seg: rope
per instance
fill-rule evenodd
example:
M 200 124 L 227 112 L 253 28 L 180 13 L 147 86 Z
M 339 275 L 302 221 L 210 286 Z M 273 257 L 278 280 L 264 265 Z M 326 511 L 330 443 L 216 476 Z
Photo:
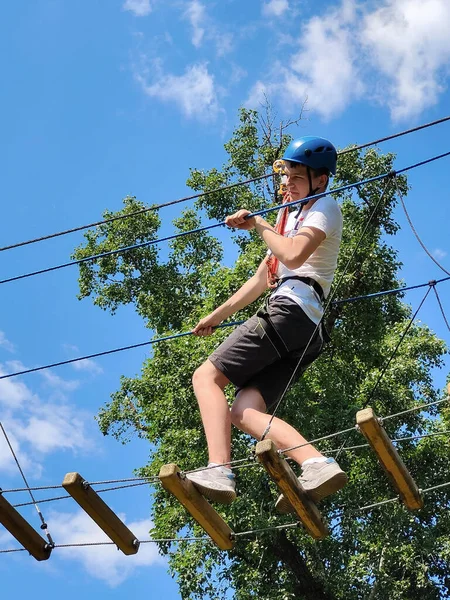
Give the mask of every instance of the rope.
M 238 538 L 246 535 L 259 534 L 275 530 L 295 528 L 296 527 L 302 527 L 301 521 L 284 525 L 272 526 L 255 530 L 251 530 L 242 532 L 235 532 L 234 537 Z M 389 499 L 368 505 L 352 509 L 344 514 L 352 514 L 375 508 L 389 503 L 398 502 L 400 498 L 396 497 L 396 498 Z M 437 485 L 421 490 L 422 495 L 435 490 L 444 488 L 450 486 L 450 481 L 445 483 Z M 342 505 L 341 509 L 346 507 Z
M 55 233 L 24 241 L 0 248 L 0 252 L 43 241 L 83 230 L 112 222 L 129 218 L 143 214 L 150 211 L 156 210 L 212 194 L 225 191 L 239 186 L 249 184 L 265 178 L 273 177 L 274 173 L 270 173 L 250 179 L 225 186 L 208 191 L 188 196 L 175 200 L 148 207 L 123 215 L 113 217 Z
M 382 291 L 364 295 L 338 300 L 333 301 L 332 304 L 333 306 L 342 304 L 346 303 L 350 303 L 364 299 L 370 299 L 382 296 L 389 295 L 393 295 L 420 288 L 432 285 L 436 285 L 442 282 L 450 280 L 450 276 L 439 280 L 434 280 L 421 284 L 393 289 L 391 290 Z
M 445 323 L 447 327 L 449 330 L 450 332 L 450 326 L 445 313 L 439 296 L 437 291 L 435 287 L 433 285 L 433 290 L 436 296 L 437 302 L 438 300 L 439 307 Z
M 398 170 L 395 171 L 396 175 L 399 175 L 412 169 L 420 167 L 435 161 L 436 160 L 450 156 L 450 152 L 447 152 L 440 155 L 432 157 L 432 158 L 424 160 L 414 164 L 414 165 Z
M 40 499 L 39 502 L 40 504 L 50 502 L 73 498 L 69 495 L 65 495 L 67 496 L 62 496 L 49 498 L 45 499 Z M 33 504 L 32 502 L 26 502 L 24 503 L 14 504 L 13 507 L 16 508 L 27 506 L 29 506 Z
M 214 224 L 201 227 L 188 231 L 175 234 L 154 240 L 147 241 L 91 256 L 35 271 L 1 280 L 0 284 L 4 284 L 72 266 L 127 252 L 133 250 L 158 244 L 162 242 L 171 240 L 213 229 L 218 227 L 225 226 L 225 222 L 220 222 Z M 416 163 L 395 172 L 391 172 L 344 186 L 319 194 L 310 197 L 308 201 L 351 189 L 373 182 L 390 177 L 396 174 L 400 174 L 448 156 L 450 156 L 450 152 Z M 295 201 L 250 213 L 246 219 L 276 211 L 283 207 L 302 204 L 303 201 Z
M 450 400 L 450 396 L 447 396 L 446 398 L 436 401 L 429 403 L 425 403 L 415 407 L 393 414 L 382 417 L 383 421 L 415 411 L 429 408 L 430 406 L 437 405 L 444 402 L 448 402 Z M 319 438 L 285 449 L 278 451 L 281 453 L 299 448 L 311 444 L 313 444 L 326 439 L 330 439 L 337 436 L 341 434 L 348 433 L 356 429 L 356 425 L 351 428 L 344 430 Z M 343 446 L 342 450 L 345 448 Z
M 140 215 L 152 210 L 157 210 L 180 203 L 212 194 L 225 191 L 235 187 L 255 182 L 259 180 L 273 176 L 272 172 L 271 174 L 261 176 L 207 191 L 149 207 L 124 215 L 117 216 L 61 231 L 25 241 L 19 242 L 8 246 L 0 247 L 0 252 L 51 239 L 87 229 L 89 228 Z M 343 150 L 339 151 L 337 155 L 342 155 L 353 152 L 399 137 L 427 128 L 437 125 L 450 120 L 450 115 L 449 116 L 388 136 Z
M 159 477 L 154 477 L 152 481 L 146 481 L 135 483 L 126 484 L 124 485 L 95 490 L 95 492 L 99 494 L 111 491 L 121 490 L 127 488 L 138 487 L 152 483 L 160 483 Z M 57 501 L 73 497 L 67 494 L 66 496 L 62 496 L 44 499 L 39 501 L 42 503 L 45 502 Z M 31 505 L 31 502 L 25 502 L 27 503 L 14 504 L 14 508 L 22 507 Z
M 151 476 L 147 478 L 132 478 L 111 480 L 94 482 L 88 482 L 90 486 L 102 484 L 126 482 L 139 480 L 140 481 L 129 485 L 119 486 L 95 491 L 100 493 L 144 485 L 151 483 L 160 483 L 158 476 Z M 250 456 L 224 463 L 211 466 L 182 471 L 182 477 L 189 473 L 212 469 L 231 464 L 235 469 L 259 466 L 255 461 L 255 457 L 253 453 Z M 278 453 L 284 453 L 291 450 L 297 449 L 310 444 L 314 444 L 352 431 L 356 431 L 356 426 L 320 437 L 296 446 L 279 450 Z M 431 403 L 425 403 L 413 408 L 397 413 L 382 417 L 383 421 L 411 412 L 449 401 L 450 397 L 445 398 Z M 33 490 L 33 491 L 63 488 L 59 485 L 52 486 L 43 486 L 32 488 L 17 488 L 4 490 L 0 493 L 8 493 L 28 491 Z M 449 434 L 450 431 L 398 438 L 391 441 L 395 442 L 400 442 L 427 437 Z M 340 448 L 327 451 L 327 453 L 332 453 L 340 451 L 356 449 L 368 447 L 368 443 L 354 446 Z M 40 503 L 55 501 L 71 498 L 71 496 L 67 495 L 39 500 Z M 32 505 L 32 501 L 27 503 L 15 504 L 15 508 Z
M 189 332 L 182 332 L 159 338 L 149 341 L 100 352 L 62 361 L 56 362 L 41 366 L 11 373 L 0 376 L 0 380 L 60 366 L 89 359 L 107 355 L 136 348 L 171 340 L 193 334 L 190 330 Z M 394 294 L 401 293 L 410 290 L 438 284 L 450 280 L 450 276 L 442 279 L 430 281 L 429 282 L 413 286 L 398 288 L 340 300 L 331 302 L 331 305 L 342 304 L 347 302 L 351 302 Z M 221 328 L 240 325 L 244 321 L 236 321 L 218 325 L 217 328 Z
M 5 490 L 1 489 L 1 494 L 9 493 L 22 492 L 34 491 L 45 490 L 56 489 L 60 489 L 63 487 L 60 485 L 53 485 L 49 486 L 32 487 L 22 488 L 15 488 L 7 489 Z
M 200 227 L 195 229 L 167 236 L 154 240 L 139 243 L 76 260 L 39 270 L 1 280 L 0 284 L 3 284 L 23 279 L 68 267 L 93 261 L 110 256 L 118 255 L 133 250 L 158 244 L 164 242 L 199 233 L 219 227 L 226 226 L 225 222 L 219 222 L 214 224 Z M 317 199 L 335 193 L 361 186 L 390 176 L 390 172 L 379 176 L 344 186 L 310 197 L 308 200 Z M 246 218 L 269 213 L 278 210 L 282 207 L 292 206 L 300 204 L 305 201 L 293 201 L 284 204 L 254 212 L 249 214 Z M 415 165 L 407 168 L 415 168 Z M 439 156 L 433 160 L 443 157 Z
M 339 436 L 339 435 L 351 432 L 356 430 L 356 426 L 331 434 L 317 438 L 307 442 L 294 446 L 279 450 L 277 451 L 280 453 L 284 453 L 296 449 L 312 444 L 328 439 Z
M 54 542 L 48 529 L 47 525 L 38 505 L 35 500 L 34 496 L 30 488 L 26 478 L 6 432 L 2 423 L 0 421 L 0 427 L 2 431 L 10 450 L 18 468 L 24 482 L 27 487 L 29 493 L 32 500 L 32 503 L 35 507 L 39 517 L 41 521 L 41 528 L 44 532 L 46 536 L 51 547 L 54 547 Z
M 385 421 L 392 418 L 413 412 L 417 410 L 420 410 L 424 408 L 426 409 L 432 406 L 440 404 L 444 402 L 448 402 L 450 400 L 450 396 L 447 396 L 446 398 L 436 401 L 429 403 L 424 403 L 421 405 L 395 413 L 394 414 L 383 417 L 383 421 Z
M 246 466 L 255 465 L 255 456 L 252 454 L 247 457 L 240 459 L 234 459 L 236 460 L 225 462 L 227 463 L 216 464 L 212 466 L 202 467 L 197 468 L 190 470 L 186 470 L 181 473 L 184 475 L 196 472 L 213 469 L 220 467 L 231 465 L 238 465 L 241 463 L 245 463 L 245 461 L 249 461 L 248 465 L 241 465 Z M 234 468 L 240 468 L 239 466 Z
M 364 403 L 362 408 L 368 407 L 367 406 L 374 395 L 374 394 L 397 352 L 402 342 L 413 323 L 416 317 L 432 288 L 434 286 L 434 282 L 431 283 L 421 302 L 413 315 L 409 321 L 398 342 L 395 348 L 381 372 L 370 393 L 368 397 Z M 343 449 L 348 440 L 348 436 L 343 442 L 342 449 Z M 337 452 L 336 459 L 337 460 L 341 453 L 342 450 Z
M 381 372 L 367 399 L 362 407 L 365 408 L 373 397 L 376 390 L 378 386 L 385 374 L 396 354 L 400 346 L 412 325 L 432 288 L 434 285 L 434 283 L 429 286 L 429 287 L 418 307 L 413 315 L 409 321 L 398 342 L 395 348 Z
M 104 485 L 116 483 L 133 482 L 138 482 L 148 483 L 158 478 L 155 476 L 150 476 L 148 477 L 141 477 L 129 478 L 110 480 L 99 481 L 93 482 L 85 482 L 90 486 L 100 485 Z M 40 486 L 25 488 L 15 488 L 3 490 L 0 492 L 3 494 L 8 493 L 12 493 L 28 491 L 30 490 L 35 491 L 41 491 L 55 489 L 63 489 L 63 485 L 51 485 L 47 486 Z M 112 487 L 107 489 L 113 489 Z
M 297 522 L 287 524 L 279 525 L 233 533 L 231 538 L 236 539 L 248 535 L 264 533 L 269 531 L 293 528 L 302 527 L 301 522 Z M 144 540 L 140 541 L 141 544 L 146 543 L 180 543 L 190 541 L 211 541 L 210 537 L 187 537 L 183 538 L 164 538 Z M 87 543 L 61 544 L 54 545 L 55 549 L 61 548 L 84 547 L 115 545 L 115 542 L 85 542 Z M 398 497 L 359 507 L 351 510 L 350 514 L 356 512 L 360 512 L 391 503 L 400 501 Z M 421 490 L 421 493 L 424 494 L 450 486 L 450 481 Z M 22 547 L 20 549 L 6 549 L 0 550 L 0 554 L 26 551 Z M 347 507 L 343 506 L 341 509 Z
M 297 528 L 302 526 L 301 521 L 292 523 L 264 528 L 262 528 L 240 532 L 235 532 L 233 537 L 237 538 L 242 537 L 246 535 L 264 533 L 268 531 L 281 530 L 293 528 Z
M 425 252 L 434 263 L 445 273 L 450 276 L 450 272 L 443 267 L 439 262 L 431 253 L 427 248 L 421 239 L 416 230 L 413 224 L 409 214 L 407 210 L 403 195 L 397 184 L 396 186 L 397 190 L 405 215 L 410 226 L 417 240 Z
M 191 331 L 174 334 L 140 343 L 104 351 L 72 359 L 57 362 L 8 374 L 2 375 L 0 376 L 0 380 L 56 367 L 65 365 L 84 360 L 98 357 L 136 348 L 155 344 L 164 341 L 168 341 L 190 335 L 192 335 Z M 238 321 L 236 322 L 231 322 L 218 325 L 216 328 L 221 328 L 239 325 L 244 321 Z
M 450 120 L 450 116 L 447 116 L 438 120 L 422 125 L 388 136 L 386 136 L 375 141 L 357 146 L 338 152 L 338 154 L 342 155 L 350 152 L 363 149 L 369 146 L 376 145 L 383 142 L 388 141 L 401 136 L 418 131 L 422 129 L 442 123 Z
M 427 434 L 411 436 L 405 436 L 400 438 L 392 439 L 391 442 L 396 443 L 401 443 L 401 442 L 438 436 L 448 435 L 450 434 L 450 430 L 432 433 Z M 370 444 L 366 443 L 367 444 L 363 444 L 327 450 L 327 454 L 334 453 L 340 451 L 344 451 L 355 450 L 370 447 Z
M 173 538 L 159 538 L 143 540 L 139 540 L 139 544 L 154 543 L 181 543 L 189 541 L 212 541 L 210 537 L 195 537 Z M 52 547 L 55 549 L 61 549 L 85 547 L 112 546 L 116 546 L 115 542 L 108 542 L 86 542 L 67 544 L 56 544 Z M 0 550 L 0 554 L 20 552 L 27 551 L 23 548 L 18 548 L 16 549 L 6 549 Z
M 368 510 L 384 505 L 395 502 L 401 502 L 399 497 L 398 497 L 388 499 L 375 503 L 349 510 L 349 514 L 353 514 L 358 512 L 362 512 Z M 445 483 L 433 486 L 419 491 L 423 494 L 450 486 L 450 481 Z M 344 506 L 340 508 L 345 508 Z
M 277 525 L 268 527 L 239 532 L 235 532 L 231 537 L 235 539 L 249 535 L 259 534 L 271 531 L 284 529 L 297 528 L 302 526 L 301 522 L 295 522 L 281 525 Z M 143 540 L 139 544 L 148 543 L 181 543 L 191 541 L 212 542 L 211 538 L 205 537 L 166 538 Z M 63 544 L 58 544 L 53 547 L 56 549 L 63 548 L 86 547 L 90 547 L 111 545 L 115 546 L 115 542 L 87 542 L 85 543 Z M 387 499 L 379 502 L 352 509 L 346 514 L 353 514 L 353 512 L 361 512 L 375 508 L 389 503 L 398 502 L 400 498 L 395 498 Z M 436 490 L 445 488 L 450 486 L 450 481 L 421 490 L 422 495 Z M 0 550 L 0 554 L 26 551 L 22 548 L 17 549 L 4 549 Z M 347 507 L 343 506 L 341 509 Z
M 189 331 L 187 332 L 182 332 L 159 338 L 149 341 L 126 346 L 87 355 L 63 361 L 56 362 L 41 366 L 11 373 L 0 376 L 0 380 L 60 366 L 89 359 L 124 351 L 175 339 L 193 334 Z M 427 286 L 435 286 L 443 282 L 450 280 L 450 276 L 439 280 L 435 280 L 425 283 L 408 287 L 404 287 L 353 297 L 346 299 L 332 301 L 330 305 L 335 305 L 367 299 L 400 293 L 410 290 L 421 288 Z M 236 321 L 218 325 L 217 328 L 221 328 L 240 325 L 244 321 Z

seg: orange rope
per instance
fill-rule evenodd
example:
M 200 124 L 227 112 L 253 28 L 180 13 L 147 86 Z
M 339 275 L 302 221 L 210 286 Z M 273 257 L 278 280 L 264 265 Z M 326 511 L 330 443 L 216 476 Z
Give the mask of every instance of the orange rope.
M 272 252 L 267 260 L 267 281 L 268 287 L 272 289 L 276 287 L 278 279 L 277 274 L 278 267 L 279 261 Z M 275 226 L 275 231 L 283 236 L 285 232 L 289 211 L 289 206 L 281 209 L 280 216 Z M 290 201 L 290 195 L 288 191 L 283 194 L 283 204 Z

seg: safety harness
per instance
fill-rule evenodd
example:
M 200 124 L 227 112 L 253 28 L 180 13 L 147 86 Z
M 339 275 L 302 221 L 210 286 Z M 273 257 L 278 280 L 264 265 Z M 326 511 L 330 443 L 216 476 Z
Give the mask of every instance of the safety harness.
M 273 253 L 270 253 L 267 262 L 267 280 L 269 288 L 276 289 L 288 280 L 297 280 L 302 282 L 311 287 L 315 292 L 323 305 L 325 299 L 325 295 L 321 286 L 316 280 L 310 277 L 294 275 L 278 279 L 277 274 L 279 259 L 275 257 Z M 274 326 L 269 316 L 269 309 L 268 304 L 270 296 L 266 300 L 264 306 L 257 311 L 257 315 L 261 326 L 274 347 L 281 358 L 287 356 L 289 350 Z M 281 208 L 275 227 L 275 231 L 281 235 L 284 236 L 289 210 L 288 206 Z M 321 338 L 322 344 L 330 341 L 330 337 L 322 322 L 318 330 L 318 334 Z M 311 168 L 307 166 L 307 170 L 309 185 L 309 192 L 305 200 L 317 193 L 318 189 L 313 189 L 312 186 Z M 294 230 L 298 230 L 301 220 L 301 213 L 305 203 L 303 202 L 300 206 L 295 216 Z M 283 198 L 283 204 L 290 201 L 290 196 L 283 182 L 280 187 Z M 275 163 L 274 170 L 281 174 L 283 168 Z
M 270 252 L 267 262 L 267 283 L 269 288 L 274 289 L 278 287 L 279 281 L 277 274 L 279 259 Z M 309 185 L 309 191 L 307 195 L 300 205 L 295 218 L 294 230 L 297 230 L 300 223 L 300 216 L 305 202 L 309 197 L 314 196 L 318 192 L 319 188 L 313 189 L 312 184 L 311 168 L 308 166 L 306 167 Z M 281 208 L 275 226 L 275 231 L 284 237 L 284 235 L 289 213 L 289 207 Z M 286 184 L 282 182 L 279 189 L 279 194 L 282 195 L 282 205 L 290 201 L 290 195 L 286 188 Z M 283 161 L 275 161 L 274 166 L 274 171 L 282 175 L 285 170 Z M 322 301 L 323 292 L 321 289 L 321 293 L 317 292 Z M 313 282 L 312 278 L 308 278 Z M 307 285 L 314 285 L 309 283 Z

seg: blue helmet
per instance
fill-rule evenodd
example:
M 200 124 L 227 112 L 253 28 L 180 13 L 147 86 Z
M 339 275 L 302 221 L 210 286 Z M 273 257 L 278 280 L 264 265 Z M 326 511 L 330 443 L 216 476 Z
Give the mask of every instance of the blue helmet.
M 324 138 L 312 136 L 305 136 L 292 141 L 287 148 L 283 156 L 283 160 L 289 161 L 302 164 L 315 170 L 326 168 L 330 173 L 334 175 L 336 171 L 337 155 L 336 149 L 332 143 Z

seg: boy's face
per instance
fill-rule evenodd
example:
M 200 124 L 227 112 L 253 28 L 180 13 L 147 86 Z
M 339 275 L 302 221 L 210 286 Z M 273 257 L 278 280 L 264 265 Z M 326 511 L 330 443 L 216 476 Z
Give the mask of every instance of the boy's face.
M 307 197 L 310 191 L 308 175 L 306 166 L 299 164 L 294 167 L 291 167 L 285 164 L 285 168 L 287 177 L 287 188 L 293 201 L 303 199 Z M 311 171 L 312 185 L 312 189 L 321 188 L 326 182 L 327 178 L 324 176 L 314 177 Z
M 291 167 L 286 164 L 285 168 L 287 176 L 287 188 L 290 194 L 292 200 L 299 200 L 305 198 L 309 192 L 309 183 L 307 169 L 304 165 L 299 164 L 294 167 Z

